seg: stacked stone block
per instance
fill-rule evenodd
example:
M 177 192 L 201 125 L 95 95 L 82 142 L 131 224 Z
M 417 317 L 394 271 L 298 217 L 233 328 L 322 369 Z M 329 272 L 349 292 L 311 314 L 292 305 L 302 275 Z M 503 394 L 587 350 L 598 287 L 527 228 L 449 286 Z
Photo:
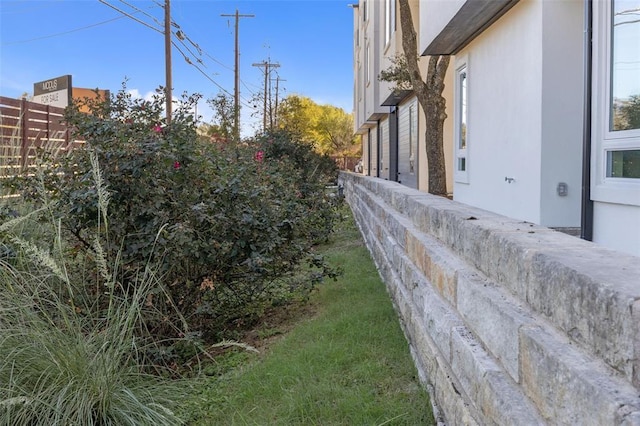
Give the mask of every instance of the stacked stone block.
M 341 177 L 347 199 L 373 258 L 394 302 L 420 375 L 448 424 L 465 424 L 535 425 L 539 424 L 594 425 L 640 425 L 640 259 L 603 248 L 571 236 L 529 223 L 505 217 L 404 187 L 396 183 L 344 172 Z

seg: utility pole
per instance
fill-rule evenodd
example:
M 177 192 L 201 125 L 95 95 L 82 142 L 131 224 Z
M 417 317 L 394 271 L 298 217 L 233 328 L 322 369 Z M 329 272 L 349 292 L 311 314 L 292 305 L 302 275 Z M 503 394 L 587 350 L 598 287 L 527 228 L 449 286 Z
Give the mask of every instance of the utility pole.
M 276 78 L 276 85 L 275 104 L 275 111 L 274 113 L 275 117 L 275 121 L 276 127 L 278 124 L 278 111 L 279 91 L 279 82 L 282 81 L 288 81 L 284 79 L 280 79 L 279 74 Z
M 269 58 L 269 60 L 259 63 L 255 63 L 251 66 L 260 67 L 264 67 L 265 80 L 264 85 L 264 97 L 263 120 L 263 132 L 266 132 L 267 128 L 267 97 L 270 96 L 270 68 L 277 68 L 281 66 L 277 63 L 271 63 Z
M 165 48 L 165 57 L 166 79 L 165 95 L 166 97 L 166 123 L 168 126 L 171 122 L 172 106 L 172 72 L 171 49 L 171 23 L 170 4 L 170 0 L 165 0 L 165 20 L 164 24 Z
M 239 18 L 245 18 L 256 17 L 252 14 L 240 14 L 237 8 L 234 15 L 226 14 L 221 14 L 222 17 L 235 17 L 235 64 L 234 75 L 235 79 L 234 96 L 234 139 L 239 142 L 240 136 L 240 128 L 239 121 L 240 117 L 239 90 L 239 55 L 240 57 L 239 48 Z
M 268 91 L 268 102 L 269 122 L 269 129 L 272 130 L 273 128 L 273 117 L 272 98 L 271 90 L 272 86 L 272 82 L 270 77 L 270 73 L 269 72 Z

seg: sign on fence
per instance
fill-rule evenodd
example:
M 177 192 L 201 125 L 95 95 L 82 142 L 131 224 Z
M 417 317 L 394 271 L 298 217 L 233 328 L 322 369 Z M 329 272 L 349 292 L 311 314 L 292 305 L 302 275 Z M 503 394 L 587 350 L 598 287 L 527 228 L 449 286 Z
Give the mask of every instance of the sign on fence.
M 35 83 L 34 84 L 34 96 L 32 101 L 38 103 L 63 108 L 67 107 L 71 103 L 72 95 L 72 90 L 71 75 L 66 75 Z

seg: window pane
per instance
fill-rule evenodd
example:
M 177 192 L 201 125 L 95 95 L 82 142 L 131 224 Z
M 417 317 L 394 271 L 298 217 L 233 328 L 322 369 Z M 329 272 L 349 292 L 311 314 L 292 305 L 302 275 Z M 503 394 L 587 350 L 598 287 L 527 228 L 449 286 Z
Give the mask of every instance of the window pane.
M 465 149 L 467 144 L 466 138 L 467 122 L 467 79 L 466 72 L 459 73 L 460 83 L 460 124 L 459 122 L 460 130 L 459 142 L 458 145 L 459 149 Z
M 385 42 L 385 46 L 389 43 L 391 34 L 391 0 L 385 0 Z
M 620 151 L 607 151 L 607 177 L 628 178 L 640 178 L 640 150 L 624 150 Z
M 458 158 L 458 170 L 461 171 L 466 171 L 466 158 Z
M 640 0 L 613 0 L 612 34 L 611 93 L 611 117 L 610 130 L 614 131 L 636 129 L 640 129 L 640 50 L 639 46 L 640 34 Z

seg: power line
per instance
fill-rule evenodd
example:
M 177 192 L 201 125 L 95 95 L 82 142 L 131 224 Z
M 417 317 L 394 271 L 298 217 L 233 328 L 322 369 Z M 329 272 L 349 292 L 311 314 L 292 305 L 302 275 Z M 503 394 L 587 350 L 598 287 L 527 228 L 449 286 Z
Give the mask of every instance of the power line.
M 39 37 L 30 39 L 11 42 L 6 43 L 2 43 L 3 46 L 26 43 L 64 35 L 98 26 L 106 24 L 123 18 L 126 16 L 120 16 L 111 19 L 93 24 L 78 28 L 59 33 Z
M 1 44 L 8 45 L 29 42 L 58 36 L 79 31 L 112 22 L 127 17 L 159 33 L 164 34 L 166 32 L 132 15 L 141 13 L 154 20 L 155 24 L 160 24 L 159 20 L 152 15 L 123 0 L 119 1 L 135 10 L 130 13 L 115 6 L 104 0 L 97 0 L 101 3 L 117 11 L 122 15 L 111 19 L 82 27 L 60 33 L 45 36 L 32 39 Z M 183 46 L 193 57 L 194 61 L 206 68 L 206 65 L 202 58 L 203 54 L 213 61 L 225 68 L 230 70 L 234 70 L 205 51 L 195 42 L 181 30 L 171 33 L 173 33 Z M 171 45 L 177 49 L 187 63 L 195 68 L 208 80 L 229 96 L 233 96 L 230 92 L 214 80 L 203 70 L 195 63 L 185 53 L 175 41 L 171 40 Z M 239 101 L 244 106 L 250 109 L 254 108 L 250 101 L 240 95 Z M 172 20 L 169 23 L 180 30 L 180 25 Z M 197 55 L 184 41 L 188 41 L 197 51 Z M 164 8 L 164 5 L 155 0 L 154 5 Z M 255 95 L 249 88 L 246 83 L 242 82 L 252 95 Z
M 260 86 L 257 85 L 249 82 L 250 83 L 246 83 L 244 80 L 240 79 L 241 83 L 245 86 L 245 88 L 254 94 L 252 91 L 252 89 L 247 85 L 249 84 L 255 88 L 256 89 L 261 89 Z
M 227 70 L 234 71 L 234 69 L 210 55 L 207 51 L 201 48 L 199 44 L 194 41 L 182 30 L 176 32 L 176 36 L 181 43 L 194 58 L 199 63 L 206 68 L 206 65 L 202 59 L 203 58 L 196 58 L 203 55 Z M 195 54 L 184 42 L 185 39 L 187 41 L 197 49 L 198 55 Z M 241 78 L 240 81 L 247 89 L 253 97 L 255 93 Z M 252 107 L 249 100 L 241 95 L 239 98 L 245 101 L 245 106 Z M 190 59 L 184 55 L 187 62 L 189 63 Z M 178 24 L 174 22 L 173 25 L 180 28 Z M 252 84 L 255 88 L 259 88 L 258 86 Z
M 172 42 L 173 45 L 183 57 L 187 63 L 197 69 L 201 74 L 222 91 L 228 95 L 233 96 L 231 92 L 230 92 L 217 82 L 210 77 L 210 76 L 194 63 L 189 58 L 180 48 L 175 42 Z M 253 108 L 254 107 L 247 102 L 243 105 L 249 108 Z
M 194 63 L 189 58 L 172 39 L 171 44 L 178 50 L 185 60 L 188 63 L 193 66 L 205 76 L 205 77 L 222 90 L 230 95 L 230 93 L 215 81 Z M 110 4 L 104 0 L 98 0 L 102 3 L 116 10 L 126 16 L 140 23 L 153 30 L 164 34 L 165 32 L 154 27 L 134 17 L 130 14 Z M 178 39 L 184 46 L 193 55 L 195 60 L 205 66 L 201 59 L 195 58 L 196 54 L 191 51 L 183 42 L 182 38 L 186 39 L 200 51 L 200 47 L 181 31 L 181 37 L 175 34 Z M 171 20 L 171 24 L 175 27 L 180 28 L 178 24 Z M 165 7 L 157 2 L 153 2 L 160 7 Z M 125 1 L 119 0 L 126 4 L 128 4 Z M 154 18 L 153 18 L 156 22 L 158 21 Z
M 105 1 L 106 0 L 98 0 L 99 2 L 104 4 L 109 7 L 110 7 L 124 15 L 145 26 L 153 30 L 162 34 L 164 34 L 164 31 L 160 29 L 154 27 L 147 23 L 143 21 L 138 19 L 130 14 L 126 12 L 121 10 Z
M 181 37 L 179 36 L 176 31 L 176 35 L 179 39 L 181 38 L 182 37 L 192 44 L 195 49 L 197 50 L 199 55 L 205 55 L 214 62 L 226 69 L 233 71 L 233 68 L 227 65 L 210 55 L 210 54 L 200 47 L 200 45 L 192 40 L 183 30 L 180 31 Z M 173 25 L 178 28 L 182 28 L 176 22 L 172 22 Z M 195 56 L 197 55 L 191 53 Z
M 163 23 L 159 21 L 156 17 L 146 12 L 131 4 L 130 4 L 123 0 L 118 0 L 122 3 L 123 3 L 133 9 L 137 12 L 141 13 L 153 19 L 155 23 L 163 27 Z
M 178 31 L 174 33 L 176 37 L 188 52 L 194 57 L 196 61 L 200 63 L 206 68 L 206 66 L 202 60 L 202 59 L 197 56 L 201 56 L 201 54 L 197 54 L 192 51 L 187 44 L 184 43 L 184 38 L 182 31 Z
M 119 1 L 131 7 L 136 11 L 129 13 L 114 6 L 103 0 L 98 1 L 117 11 L 123 15 L 114 18 L 70 30 L 62 32 L 25 40 L 14 41 L 0 44 L 6 46 L 31 42 L 60 36 L 88 29 L 113 22 L 127 17 L 159 33 L 163 34 L 165 32 L 151 25 L 134 17 L 135 14 L 141 13 L 153 19 L 156 23 L 160 23 L 156 18 L 140 9 L 122 0 Z M 216 63 L 226 69 L 233 71 L 233 68 L 218 60 L 205 51 L 195 42 L 182 31 L 179 31 L 180 36 L 176 30 L 175 35 L 185 48 L 194 58 L 194 60 L 206 68 L 207 66 L 202 58 L 203 54 Z M 203 71 L 198 69 L 202 73 L 213 83 L 228 94 L 231 95 L 227 90 L 223 88 Z M 198 52 L 198 55 L 190 49 L 182 40 L 181 36 L 189 42 Z M 246 107 L 253 108 L 249 100 L 240 95 L 240 99 L 243 100 Z M 240 80 L 251 94 L 255 96 L 255 92 L 242 80 Z M 188 64 L 190 61 L 189 57 L 183 52 L 179 50 Z M 172 21 L 174 27 L 181 28 L 176 22 Z M 154 1 L 155 5 L 162 7 L 164 6 L 158 2 Z M 176 44 L 172 42 L 175 47 L 179 49 Z M 258 87 L 256 84 L 252 86 Z
M 233 71 L 233 68 L 225 64 L 214 58 L 206 52 L 204 52 L 206 56 L 213 60 L 213 61 L 217 63 L 223 67 L 229 70 Z

